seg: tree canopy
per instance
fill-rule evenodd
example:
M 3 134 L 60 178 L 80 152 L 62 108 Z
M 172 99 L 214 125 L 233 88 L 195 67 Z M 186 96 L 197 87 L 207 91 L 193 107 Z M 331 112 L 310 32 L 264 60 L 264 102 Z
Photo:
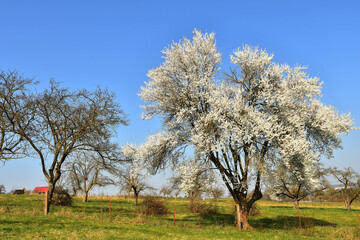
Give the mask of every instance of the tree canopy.
M 16 127 L 16 122 L 20 115 L 26 113 L 22 108 L 13 108 L 14 105 L 25 107 L 26 94 L 29 86 L 37 84 L 37 82 L 32 79 L 23 77 L 16 71 L 9 71 L 7 72 L 0 70 L 0 112 L 1 116 L 0 121 L 0 161 L 5 162 L 10 159 L 19 158 L 23 157 L 27 152 L 23 137 L 15 131 Z

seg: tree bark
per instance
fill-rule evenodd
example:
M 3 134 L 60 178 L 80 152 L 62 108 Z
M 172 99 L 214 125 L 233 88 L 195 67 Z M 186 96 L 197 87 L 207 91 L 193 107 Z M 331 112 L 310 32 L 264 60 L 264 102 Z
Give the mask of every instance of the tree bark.
M 72 197 L 75 197 L 77 193 L 77 190 L 74 188 L 73 187 L 72 193 Z
M 296 198 L 296 200 L 294 200 L 294 204 L 293 208 L 295 209 L 299 209 L 299 202 Z
M 241 231 L 242 230 L 249 230 L 253 229 L 248 222 L 249 211 L 250 210 L 246 209 L 245 205 L 239 204 L 241 203 L 236 203 L 235 206 L 235 224 L 237 229 Z
M 351 211 L 351 202 L 347 199 L 346 198 L 345 203 L 347 211 Z
M 136 193 L 134 194 L 135 196 L 135 204 L 137 207 L 138 203 L 138 195 L 140 194 Z
M 88 200 L 88 193 L 89 192 L 85 191 L 83 197 L 83 202 L 87 202 Z
M 239 204 L 235 204 L 235 225 L 238 230 L 241 230 L 242 228 L 242 226 L 240 220 L 241 219 L 240 206 Z
M 191 192 L 189 193 L 189 197 L 188 197 L 190 201 L 190 203 L 193 203 L 194 199 L 194 194 L 195 193 Z

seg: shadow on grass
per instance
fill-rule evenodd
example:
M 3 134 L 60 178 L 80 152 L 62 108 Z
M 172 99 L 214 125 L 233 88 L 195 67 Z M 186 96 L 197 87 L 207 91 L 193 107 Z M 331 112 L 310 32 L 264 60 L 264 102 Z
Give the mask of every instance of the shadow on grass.
M 234 216 L 230 214 L 225 214 L 218 213 L 214 214 L 193 214 L 188 216 L 182 217 L 184 218 L 177 220 L 180 222 L 184 222 L 196 224 L 210 225 L 219 226 L 230 225 L 234 224 Z
M 73 206 L 70 208 L 75 214 L 77 213 L 96 214 L 104 214 L 104 215 L 108 214 L 109 210 L 109 207 L 107 206 L 100 207 L 96 206 Z M 117 206 L 118 207 L 112 207 L 111 210 L 112 213 L 120 213 L 129 215 L 133 215 L 137 213 L 137 211 L 135 210 L 130 209 Z
M 279 217 L 271 218 L 264 218 L 250 219 L 249 222 L 254 228 L 271 229 L 289 229 L 298 228 L 300 227 L 299 218 L 295 216 L 277 216 Z M 336 225 L 327 221 L 309 217 L 301 217 L 301 224 L 302 228 L 308 228 L 316 226 L 331 226 L 335 227 Z
M 331 214 L 342 214 L 340 213 L 346 214 L 350 213 L 355 214 L 360 214 L 360 209 L 352 209 L 351 211 L 347 211 L 347 209 L 346 208 L 330 207 L 312 207 L 304 206 L 299 208 L 300 212 L 304 211 L 302 212 L 306 213 L 307 212 L 312 212 L 312 213 L 317 215 L 320 216 Z M 267 208 L 272 209 L 277 209 L 274 211 L 283 211 L 285 212 L 290 210 L 293 211 L 297 211 L 297 210 L 291 207 L 287 206 L 267 206 Z
M 257 229 L 290 229 L 299 228 L 299 218 L 296 216 L 279 216 L 274 218 L 260 217 L 254 219 L 250 217 L 249 221 L 250 225 Z M 235 221 L 234 215 L 230 214 L 221 214 L 203 214 L 187 216 L 178 221 L 189 222 L 194 224 L 198 224 L 218 226 L 227 226 L 234 225 Z M 324 220 L 308 217 L 301 217 L 301 222 L 302 228 L 310 228 L 316 226 L 330 226 L 335 227 L 337 225 Z

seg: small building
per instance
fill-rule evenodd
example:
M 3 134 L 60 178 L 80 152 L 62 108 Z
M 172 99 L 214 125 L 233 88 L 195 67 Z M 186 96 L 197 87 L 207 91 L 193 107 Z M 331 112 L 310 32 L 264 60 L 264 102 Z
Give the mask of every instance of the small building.
M 44 187 L 36 187 L 33 191 L 32 193 L 35 194 L 45 194 L 46 190 L 47 192 L 49 188 L 48 186 Z
M 14 190 L 13 194 L 16 195 L 24 194 L 25 192 L 25 188 L 21 189 Z

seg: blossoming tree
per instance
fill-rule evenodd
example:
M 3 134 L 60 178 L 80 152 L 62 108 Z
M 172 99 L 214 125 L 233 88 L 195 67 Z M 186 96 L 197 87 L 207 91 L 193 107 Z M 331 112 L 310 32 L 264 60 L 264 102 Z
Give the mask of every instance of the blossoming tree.
M 202 192 L 211 192 L 215 187 L 215 183 L 216 177 L 212 171 L 208 169 L 211 167 L 207 165 L 209 164 L 204 164 L 197 159 L 189 159 L 178 166 L 177 170 L 180 174 L 179 179 L 180 179 L 179 183 L 180 185 L 179 187 L 184 194 L 189 198 L 191 202 L 197 197 L 201 196 Z
M 316 78 L 310 78 L 302 66 L 291 67 L 272 62 L 273 56 L 263 50 L 246 46 L 234 51 L 230 58 L 233 68 L 227 73 L 219 75 L 221 56 L 216 47 L 214 34 L 203 34 L 195 29 L 192 41 L 186 38 L 178 43 L 174 43 L 163 51 L 164 61 L 162 65 L 149 71 L 148 75 L 149 79 L 139 95 L 145 101 L 144 110 L 144 119 L 150 119 L 156 115 L 163 118 L 163 131 L 150 136 L 147 141 L 140 147 L 140 151 L 156 170 L 164 166 L 170 161 L 177 162 L 188 146 L 192 146 L 201 161 L 208 161 L 221 175 L 224 183 L 234 199 L 236 207 L 235 220 L 238 229 L 250 229 L 248 218 L 249 212 L 253 204 L 262 197 L 261 183 L 268 164 L 276 160 L 285 167 L 293 170 L 299 179 L 311 183 L 314 179 L 314 168 L 321 154 L 332 155 L 333 150 L 340 147 L 341 140 L 340 135 L 349 132 L 353 123 L 349 114 L 339 116 L 334 107 L 325 105 L 319 101 L 322 83 Z
M 139 155 L 138 148 L 135 144 L 125 144 L 121 149 L 127 161 L 127 164 L 123 163 L 122 164 L 121 168 L 115 169 L 113 171 L 114 174 L 119 177 L 120 183 L 123 189 L 134 193 L 135 201 L 135 205 L 138 205 L 138 200 L 140 192 L 144 191 L 144 190 L 148 189 L 152 190 L 153 188 L 148 184 L 146 180 L 149 176 L 149 174 L 145 165 L 145 160 L 141 159 L 141 155 Z

